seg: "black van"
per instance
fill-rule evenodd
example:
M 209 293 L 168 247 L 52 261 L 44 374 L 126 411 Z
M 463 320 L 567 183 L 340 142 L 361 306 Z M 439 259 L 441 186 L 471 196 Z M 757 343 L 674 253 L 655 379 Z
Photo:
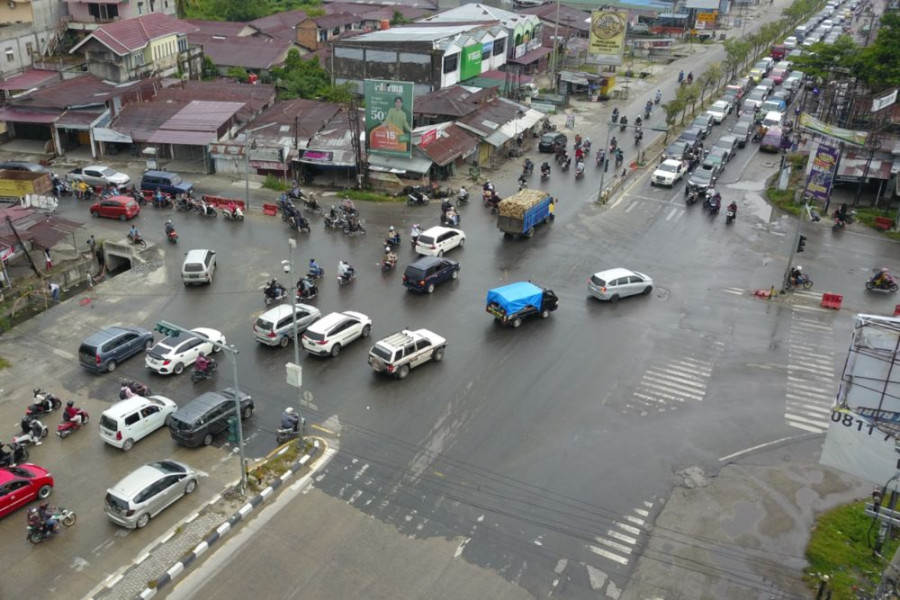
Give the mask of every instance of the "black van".
M 432 293 L 436 285 L 450 279 L 457 279 L 460 268 L 459 262 L 440 257 L 425 256 L 407 266 L 403 276 L 403 285 L 408 289 L 421 292 Z
M 193 194 L 193 184 L 183 180 L 178 174 L 166 171 L 148 170 L 143 174 L 140 186 L 142 190 L 147 190 L 154 191 L 158 189 L 163 193 L 173 196 L 180 194 L 184 194 L 189 195 Z
M 228 429 L 228 418 L 235 415 L 235 391 L 230 387 L 217 392 L 207 392 L 199 396 L 172 414 L 168 421 L 171 437 L 179 443 L 189 447 L 207 446 L 212 443 L 214 436 Z M 250 395 L 241 392 L 240 400 L 242 420 L 250 417 L 254 409 L 254 404 Z

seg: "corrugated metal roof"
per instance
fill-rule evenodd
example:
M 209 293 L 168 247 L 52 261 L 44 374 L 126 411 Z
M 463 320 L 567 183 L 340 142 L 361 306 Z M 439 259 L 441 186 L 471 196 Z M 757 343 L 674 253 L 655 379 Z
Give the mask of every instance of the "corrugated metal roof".
M 498 8 L 482 4 L 465 4 L 458 7 L 443 11 L 419 21 L 423 23 L 443 23 L 489 21 L 496 21 L 502 23 L 507 29 L 515 29 L 518 25 L 528 22 L 538 23 L 539 19 L 535 15 L 520 13 L 515 13 Z
M 308 18 L 311 20 L 321 29 L 330 29 L 336 27 L 341 27 L 345 25 L 357 23 L 361 21 L 360 17 L 356 15 L 348 13 L 338 13 L 318 17 Z
M 214 132 L 222 125 L 234 117 L 236 112 L 242 107 L 243 103 L 235 102 L 209 101 L 195 100 L 190 102 L 163 124 L 162 129 L 169 130 Z
M 250 69 L 270 69 L 274 66 L 282 65 L 288 52 L 293 45 L 293 41 L 275 38 L 247 36 L 243 37 L 230 37 L 224 38 L 204 34 L 195 33 L 187 35 L 189 43 L 201 45 L 205 56 L 209 57 L 216 66 L 239 67 Z
M 398 41 L 415 42 L 434 42 L 461 34 L 481 25 L 468 25 L 440 26 L 414 25 L 393 27 L 389 29 L 370 32 L 353 38 L 352 42 L 376 42 L 393 43 Z
M 509 59 L 509 62 L 527 65 L 537 61 L 549 54 L 552 49 L 545 47 L 540 47 L 527 53 L 520 57 Z
M 69 79 L 52 81 L 44 86 L 11 100 L 9 104 L 28 109 L 35 108 L 63 109 L 71 107 L 81 107 L 95 105 L 103 105 L 111 98 L 136 92 L 140 94 L 146 91 L 152 94 L 158 80 L 150 79 L 118 85 L 110 82 L 105 82 L 94 76 L 86 74 Z
M 0 82 L 0 90 L 12 91 L 19 90 L 25 90 L 45 84 L 61 77 L 57 71 L 50 71 L 33 69 L 29 69 L 22 73 L 8 78 Z
M 19 123 L 47 124 L 56 122 L 61 115 L 61 111 L 55 112 L 49 112 L 33 111 L 12 106 L 0 107 L 0 121 Z
M 369 154 L 368 157 L 369 166 L 374 170 L 399 174 L 406 173 L 424 174 L 428 172 L 434 162 L 430 158 L 419 151 L 414 147 L 411 157 L 389 156 L 374 154 Z
M 165 14 L 154 12 L 100 26 L 84 39 L 73 47 L 70 53 L 74 53 L 91 40 L 95 40 L 105 46 L 118 55 L 125 56 L 148 45 L 149 41 L 173 34 L 195 32 L 198 28 L 185 21 L 180 20 Z
M 306 147 L 308 141 L 316 135 L 322 127 L 342 111 L 340 104 L 313 101 L 304 99 L 293 99 L 279 102 L 268 108 L 250 123 L 248 127 L 255 130 L 251 135 L 259 140 L 281 143 L 286 142 L 293 147 L 295 135 L 301 147 Z
M 194 19 L 186 19 L 185 21 L 196 27 L 198 33 L 205 35 L 217 35 L 229 37 L 237 37 L 253 35 L 256 29 L 247 23 L 239 22 L 217 21 L 210 21 Z
M 87 130 L 93 122 L 97 120 L 105 111 L 78 111 L 68 110 L 56 122 L 56 128 L 63 128 L 82 129 Z
M 548 3 L 541 6 L 525 9 L 520 12 L 535 15 L 544 20 L 555 23 L 558 7 L 560 25 L 564 25 L 583 31 L 588 31 L 590 27 L 590 14 L 588 11 L 580 10 L 564 4 L 558 5 L 554 3 Z
M 444 129 L 436 140 L 421 149 L 434 163 L 443 166 L 475 150 L 479 142 L 477 138 L 454 124 Z
M 121 133 L 129 135 L 136 142 L 147 142 L 152 135 L 170 118 L 183 108 L 184 103 L 164 102 L 155 101 L 153 102 L 142 102 L 129 104 L 123 108 L 110 124 L 109 128 Z
M 147 141 L 150 143 L 161 143 L 185 145 L 204 146 L 217 141 L 217 136 L 215 132 L 207 131 L 160 130 L 152 134 Z
M 246 23 L 260 31 L 268 33 L 272 29 L 294 28 L 300 22 L 307 18 L 307 13 L 303 10 L 292 10 L 278 13 L 257 19 Z
M 158 101 L 174 101 L 183 104 L 193 100 L 238 102 L 245 103 L 244 107 L 238 111 L 237 117 L 240 122 L 246 122 L 265 107 L 274 103 L 276 96 L 274 85 L 264 84 L 247 84 L 224 80 L 196 81 L 190 80 L 161 90 L 154 99 Z

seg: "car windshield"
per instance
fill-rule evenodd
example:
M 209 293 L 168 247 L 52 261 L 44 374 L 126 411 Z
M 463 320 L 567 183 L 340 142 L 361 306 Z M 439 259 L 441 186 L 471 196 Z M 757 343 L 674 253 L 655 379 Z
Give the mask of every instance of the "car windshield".
M 666 150 L 666 154 L 670 156 L 674 156 L 682 154 L 684 150 L 684 144 L 677 143 L 669 146 Z
M 545 134 L 541 139 L 542 142 L 547 143 L 553 143 L 556 139 L 556 134 Z
M 729 105 L 725 102 L 721 101 L 718 101 L 713 104 L 712 109 L 722 111 L 727 110 L 728 106 Z
M 4 469 L 15 476 L 28 479 L 34 478 L 35 474 L 21 467 L 11 466 Z
M 100 169 L 99 168 L 100 173 L 104 176 L 106 177 L 110 177 L 116 175 L 116 171 L 108 167 L 104 167 Z
M 435 242 L 435 238 L 430 236 L 423 235 L 419 235 L 418 241 L 422 243 L 427 245 L 434 244 Z
M 671 164 L 664 162 L 659 166 L 658 170 L 665 172 L 669 172 L 672 173 L 677 172 L 677 167 L 675 164 Z
M 713 169 L 711 165 L 704 164 L 701 168 L 695 172 L 694 176 L 695 180 L 704 181 L 711 179 L 713 173 Z
M 172 461 L 163 460 L 165 461 L 161 461 L 150 463 L 148 466 L 155 468 L 165 473 L 182 473 L 186 470 L 180 465 Z

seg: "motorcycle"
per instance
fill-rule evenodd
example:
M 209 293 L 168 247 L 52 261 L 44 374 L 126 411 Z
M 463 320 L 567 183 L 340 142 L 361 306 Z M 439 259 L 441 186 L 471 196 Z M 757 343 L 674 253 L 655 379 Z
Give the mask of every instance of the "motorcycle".
M 49 413 L 61 407 L 62 401 L 54 395 L 48 392 L 44 392 L 39 388 L 33 389 L 33 397 L 35 401 L 26 408 L 26 416 L 35 418 L 41 415 Z
M 733 223 L 736 217 L 736 211 L 732 208 L 729 206 L 726 212 L 726 225 L 729 225 Z
M 392 248 L 397 247 L 401 244 L 401 237 L 399 233 L 395 233 L 394 237 L 389 237 L 385 239 L 385 245 Z
M 527 162 L 524 164 L 523 169 L 522 175 L 527 177 L 533 175 L 534 165 L 531 161 Z
M 310 225 L 309 221 L 304 217 L 298 213 L 296 213 L 290 217 L 287 221 L 291 230 L 296 231 L 305 231 L 309 234 L 311 232 Z
M 208 359 L 208 364 L 206 369 L 202 370 L 198 369 L 195 367 L 192 372 L 191 377 L 192 382 L 195 383 L 211 378 L 217 369 L 217 362 L 213 359 Z
M 710 215 L 717 215 L 721 207 L 721 198 L 716 196 L 716 194 L 711 190 L 707 190 L 706 193 L 703 205 L 705 208 L 709 210 Z
M 47 530 L 42 522 L 37 521 L 29 518 L 27 538 L 30 543 L 37 544 L 55 535 L 59 532 L 58 528 L 54 530 Z M 75 524 L 77 518 L 74 511 L 62 507 L 53 509 L 53 519 L 62 524 L 68 528 Z M 38 514 L 36 509 L 29 509 L 29 516 Z
M 346 218 L 341 215 L 337 215 L 333 218 L 329 215 L 324 216 L 324 225 L 325 229 L 342 230 L 346 227 L 347 223 Z
M 232 211 L 227 208 L 223 209 L 223 216 L 226 220 L 242 222 L 244 219 L 244 214 L 242 210 L 239 206 L 235 206 Z
M 149 397 L 152 393 L 148 385 L 132 380 L 124 380 L 121 385 L 120 389 L 119 398 L 121 400 L 128 398 L 126 388 L 130 390 L 132 394 L 144 397 Z
M 276 430 L 276 443 L 281 444 L 297 438 L 300 436 L 300 432 L 301 426 L 306 432 L 306 420 L 302 418 L 296 427 L 289 427 L 287 428 L 281 427 Z
M 881 283 L 876 284 L 875 279 L 879 276 L 875 275 L 866 282 L 865 286 L 866 290 L 871 291 L 894 293 L 898 291 L 898 284 L 893 279 L 889 278 L 884 279 Z
M 429 197 L 420 191 L 413 191 L 407 195 L 407 206 L 423 206 L 428 205 L 430 201 Z
M 169 242 L 173 243 L 177 243 L 178 237 L 178 235 L 174 228 L 173 228 L 166 231 L 166 235 Z
M 309 197 L 301 197 L 300 199 L 304 206 L 304 209 L 315 214 L 322 215 L 324 211 L 313 194 Z
M 804 289 L 809 289 L 813 287 L 813 282 L 806 274 L 802 274 L 795 279 L 789 277 L 786 287 L 787 290 L 803 288 Z
M 548 170 L 542 170 L 541 173 L 540 180 L 541 182 L 545 182 L 549 180 L 550 176 L 550 171 Z
M 685 191 L 685 200 L 687 205 L 691 205 L 695 203 L 699 198 L 699 191 L 695 187 L 691 186 L 686 186 Z
M 381 272 L 385 273 L 393 271 L 396 266 L 396 262 L 392 262 L 385 259 L 381 263 Z
M 88 412 L 82 409 L 77 409 L 77 414 L 81 415 L 81 423 L 75 422 L 77 421 L 68 420 L 68 415 L 64 413 L 64 421 L 57 426 L 57 435 L 64 439 L 73 432 L 87 425 L 89 421 L 89 416 Z
M 275 303 L 281 302 L 287 295 L 287 290 L 284 286 L 279 284 L 273 288 L 267 286 L 264 292 L 264 301 L 266 306 L 269 306 Z
M 154 195 L 152 199 L 152 203 L 155 208 L 172 208 L 174 205 L 171 196 L 164 194 L 165 195 L 158 196 Z M 136 194 L 139 198 L 144 198 L 143 194 Z
M 635 132 L 634 137 L 634 142 L 635 146 L 639 146 L 642 140 L 642 132 L 639 130 Z
M 355 269 L 350 271 L 347 275 L 338 275 L 337 278 L 340 288 L 348 284 L 355 280 L 356 273 Z
M 147 248 L 147 243 L 139 233 L 135 234 L 131 234 L 130 231 L 127 235 L 128 240 L 131 245 L 138 246 L 142 248 Z
M 218 213 L 213 207 L 204 203 L 200 203 L 196 205 L 196 209 L 199 215 L 206 217 L 216 217 Z
M 43 438 L 47 437 L 49 430 L 42 422 L 35 418 L 28 416 L 24 416 L 20 422 L 21 433 L 13 438 L 13 442 L 24 446 L 29 445 L 40 445 Z
M 312 281 L 316 281 L 323 277 L 325 272 L 324 268 L 319 267 L 318 271 L 314 270 L 308 270 L 306 277 Z
M 352 237 L 358 235 L 365 235 L 367 232 L 363 225 L 357 219 L 352 221 L 348 221 L 343 228 L 343 233 L 348 235 Z
M 561 170 L 566 173 L 569 169 L 571 164 L 571 159 L 567 160 L 561 164 Z
M 447 211 L 449 212 L 443 212 L 440 219 L 441 225 L 445 227 L 459 227 L 461 222 L 460 216 L 454 211 L 453 212 Z
M 834 223 L 832 227 L 832 231 L 835 231 L 843 229 L 845 225 L 848 225 L 853 223 L 855 219 L 856 211 L 852 211 L 848 213 L 847 212 L 842 220 L 838 211 L 835 211 L 834 216 Z
M 0 447 L 0 467 L 8 467 L 17 465 L 28 461 L 29 455 L 27 448 L 24 444 L 20 444 L 15 441 L 7 445 L 9 451 L 4 450 L 1 444 Z
M 596 155 L 595 160 L 595 164 L 598 168 L 602 166 L 605 160 L 605 155 L 602 151 Z
M 183 212 L 193 210 L 194 206 L 193 203 L 185 198 L 180 198 L 177 202 L 175 206 L 176 210 Z
M 619 113 L 618 109 L 614 109 L 611 116 L 611 123 L 616 124 L 614 123 L 618 123 L 619 119 Z
M 458 207 L 464 204 L 468 204 L 469 200 L 469 195 L 468 191 L 464 190 L 460 190 L 457 195 L 457 205 Z
M 584 169 L 582 168 L 576 168 L 575 175 L 575 179 L 578 180 L 582 179 L 584 176 Z
M 298 287 L 296 291 L 296 298 L 298 302 L 308 301 L 312 300 L 316 298 L 318 293 L 318 289 L 316 285 L 313 284 L 308 287 L 304 288 L 303 286 Z

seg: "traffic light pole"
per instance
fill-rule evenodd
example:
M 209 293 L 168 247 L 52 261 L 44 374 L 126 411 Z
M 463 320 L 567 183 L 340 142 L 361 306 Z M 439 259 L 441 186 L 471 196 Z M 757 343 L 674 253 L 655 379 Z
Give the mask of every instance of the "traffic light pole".
M 793 242 L 783 277 L 781 292 L 785 293 L 789 286 L 791 272 L 795 254 L 804 252 L 807 237 L 801 234 L 803 218 L 803 213 L 798 217 L 798 221 Z M 807 202 L 804 206 L 804 211 L 808 216 L 809 212 L 809 206 Z
M 296 384 L 298 396 L 297 398 L 298 414 L 299 421 L 298 426 L 298 448 L 303 446 L 306 430 L 306 422 L 302 415 L 302 368 L 300 364 L 300 348 L 299 333 L 296 320 L 297 316 L 295 305 L 296 299 L 292 298 L 292 318 L 294 353 L 294 362 L 292 366 L 289 362 L 286 366 L 288 378 L 288 383 L 291 385 Z M 296 240 L 293 238 L 289 238 L 289 267 L 293 278 L 295 273 L 294 268 L 294 251 L 296 247 Z
M 215 341 L 197 332 L 189 330 L 165 321 L 159 321 L 155 330 L 161 333 L 175 337 L 181 333 L 186 333 L 204 340 L 215 347 L 228 353 L 232 360 L 233 372 L 236 431 L 237 439 L 235 443 L 238 447 L 240 462 L 240 488 L 242 495 L 247 487 L 247 477 L 241 415 L 241 396 L 238 378 L 237 361 L 238 349 Z

